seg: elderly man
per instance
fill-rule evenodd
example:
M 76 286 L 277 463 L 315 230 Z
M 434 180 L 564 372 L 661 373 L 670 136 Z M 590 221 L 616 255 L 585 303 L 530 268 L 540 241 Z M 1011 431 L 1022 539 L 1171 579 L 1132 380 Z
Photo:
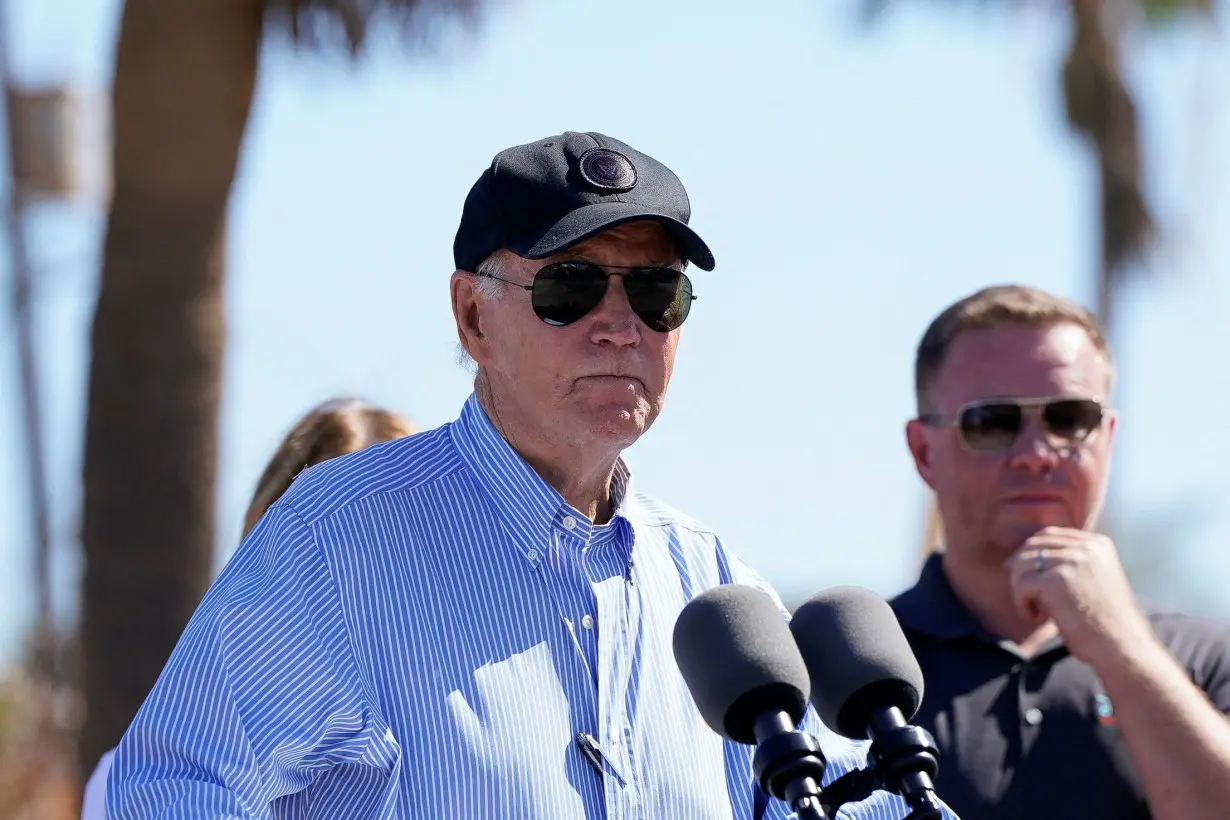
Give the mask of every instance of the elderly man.
M 674 665 L 670 636 L 680 609 L 697 593 L 720 583 L 762 583 L 736 560 L 710 528 L 636 491 L 620 454 L 651 426 L 662 407 L 681 331 L 694 298 L 685 263 L 712 270 L 715 259 L 690 226 L 686 190 L 670 170 L 650 157 L 601 134 L 567 133 L 500 152 L 469 192 L 455 241 L 451 299 L 460 342 L 477 367 L 474 392 L 453 424 L 313 467 L 269 510 L 209 591 L 156 686 L 119 746 L 108 789 L 111 820 L 166 818 L 664 818 L 690 820 L 786 816 L 783 803 L 766 801 L 752 783 L 749 749 L 722 740 L 704 725 Z M 865 754 L 808 717 L 830 760 L 830 778 L 865 762 Z M 880 794 L 842 815 L 873 820 L 904 815 L 900 800 Z
M 919 345 L 916 363 L 918 417 L 907 424 L 906 435 L 917 470 L 936 495 L 945 537 L 943 552 L 928 559 L 918 584 L 892 602 L 926 675 L 926 697 L 916 722 L 934 733 L 941 752 L 937 789 L 963 817 L 1093 820 L 1197 820 L 1230 815 L 1230 628 L 1137 603 L 1111 540 L 1092 529 L 1106 489 L 1116 418 L 1108 403 L 1113 379 L 1112 356 L 1096 319 L 1079 306 L 1037 289 L 1009 286 L 982 290 L 952 305 L 933 322 Z

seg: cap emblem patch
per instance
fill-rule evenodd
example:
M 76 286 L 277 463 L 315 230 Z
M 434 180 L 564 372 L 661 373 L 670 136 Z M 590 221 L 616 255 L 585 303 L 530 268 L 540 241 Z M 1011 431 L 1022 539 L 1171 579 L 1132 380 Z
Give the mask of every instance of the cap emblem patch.
M 579 171 L 583 179 L 596 188 L 613 191 L 627 191 L 634 187 L 637 181 L 636 169 L 628 158 L 619 152 L 605 148 L 592 148 L 583 153 L 579 160 Z

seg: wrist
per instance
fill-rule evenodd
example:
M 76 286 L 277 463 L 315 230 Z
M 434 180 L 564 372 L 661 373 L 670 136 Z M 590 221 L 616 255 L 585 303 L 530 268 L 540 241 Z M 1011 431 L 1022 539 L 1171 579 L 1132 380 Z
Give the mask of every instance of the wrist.
M 1166 648 L 1149 629 L 1148 632 L 1112 638 L 1104 642 L 1092 656 L 1086 659 L 1107 688 L 1116 688 L 1120 682 L 1129 686 L 1142 680 L 1179 669 L 1177 662 Z
M 1141 663 L 1155 662 L 1159 651 L 1167 651 L 1157 637 L 1147 616 L 1133 601 L 1127 606 L 1106 608 L 1084 621 L 1080 636 L 1080 654 L 1082 659 L 1094 666 L 1131 667 Z

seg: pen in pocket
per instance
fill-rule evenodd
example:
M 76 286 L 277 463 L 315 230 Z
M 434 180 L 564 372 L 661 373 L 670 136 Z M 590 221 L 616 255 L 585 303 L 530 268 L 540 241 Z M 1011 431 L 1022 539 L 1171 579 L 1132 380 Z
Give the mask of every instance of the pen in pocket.
M 626 782 L 618 770 L 604 754 L 595 738 L 585 732 L 581 732 L 576 734 L 576 742 L 582 754 L 601 777 L 608 769 L 621 785 L 626 785 Z

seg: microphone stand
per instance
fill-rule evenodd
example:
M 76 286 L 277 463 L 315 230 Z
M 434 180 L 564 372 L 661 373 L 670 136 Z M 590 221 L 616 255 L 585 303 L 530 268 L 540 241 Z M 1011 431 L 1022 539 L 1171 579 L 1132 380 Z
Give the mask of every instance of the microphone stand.
M 870 733 L 873 738 L 868 757 L 868 768 L 850 771 L 834 780 L 824 791 L 821 800 L 823 810 L 833 817 L 841 806 L 866 799 L 875 791 L 884 790 L 900 795 L 912 811 L 904 820 L 942 820 L 942 809 L 934 790 L 933 779 L 938 771 L 938 749 L 931 735 L 924 729 L 907 725 L 901 710 L 893 707 L 873 715 Z
M 827 766 L 827 762 L 817 741 L 809 735 L 796 729 L 785 712 L 764 715 L 757 719 L 753 728 L 757 743 L 753 761 L 753 771 L 763 792 L 786 802 L 799 820 L 830 820 L 830 814 L 824 809 L 821 785 Z

